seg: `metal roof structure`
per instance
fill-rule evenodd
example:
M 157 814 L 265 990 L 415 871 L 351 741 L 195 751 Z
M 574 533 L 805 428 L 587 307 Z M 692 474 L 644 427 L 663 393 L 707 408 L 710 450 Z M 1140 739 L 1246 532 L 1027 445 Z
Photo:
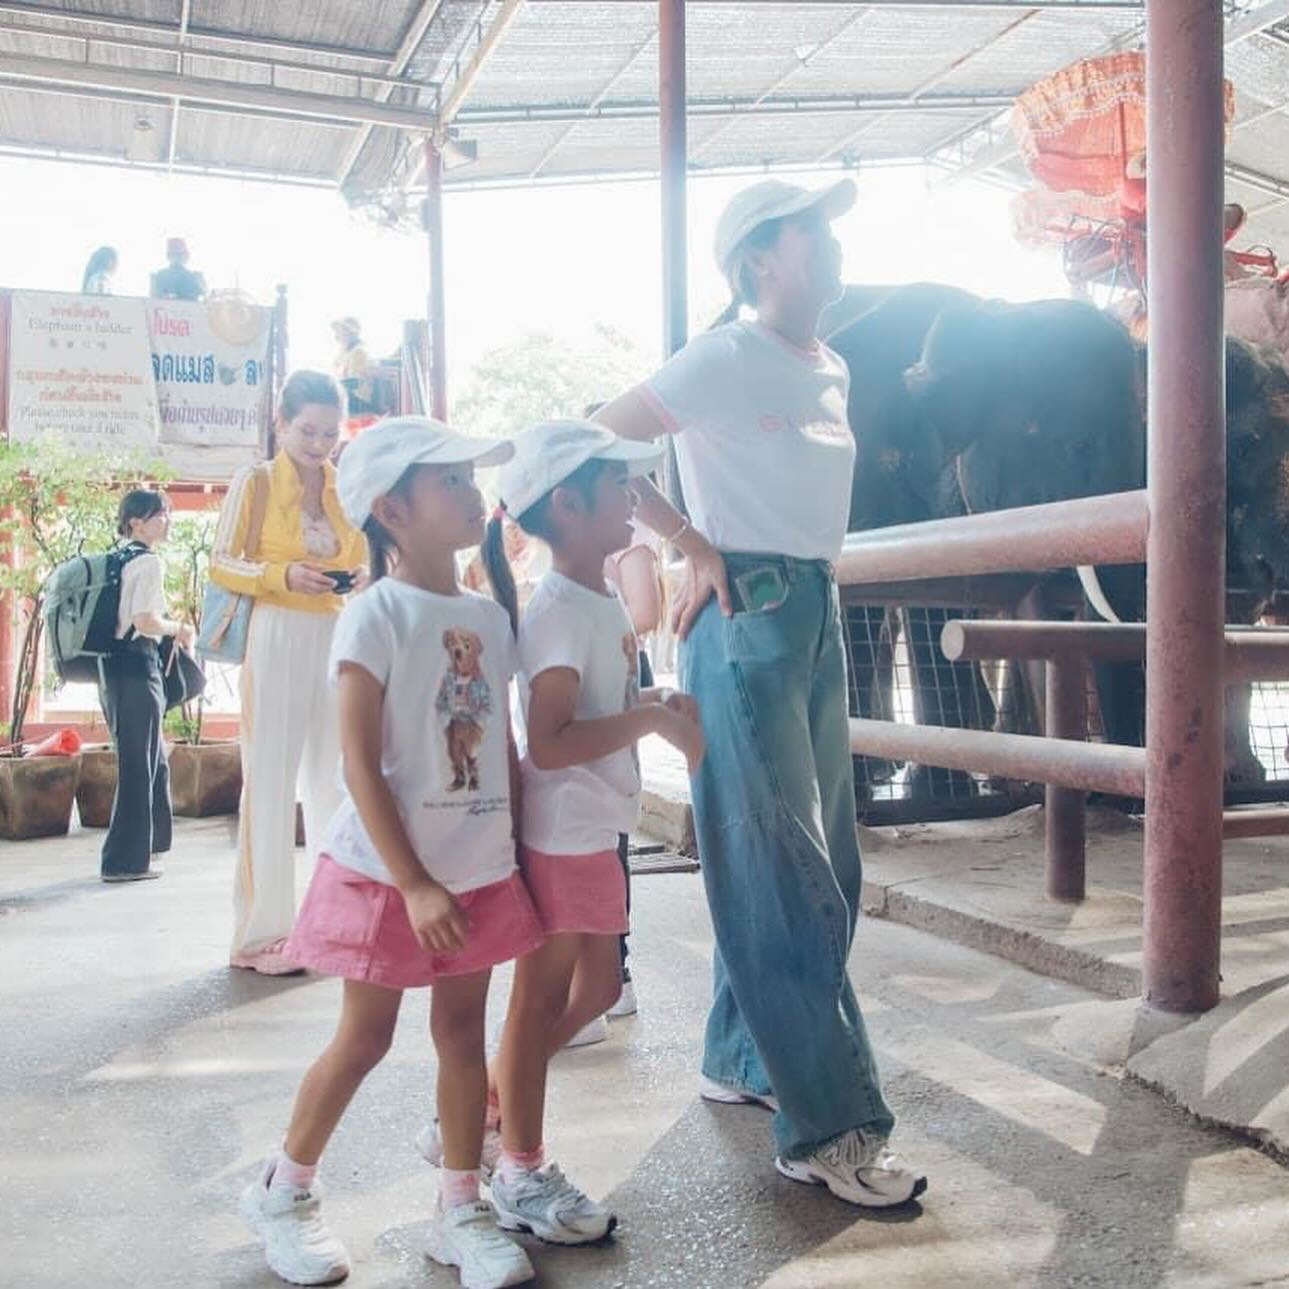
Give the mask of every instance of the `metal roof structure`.
M 391 202 L 420 181 L 426 133 L 447 144 L 448 185 L 517 184 L 656 173 L 658 166 L 658 6 L 654 0 L 321 0 L 298 6 L 274 0 L 0 0 L 0 153 L 59 156 L 148 168 L 230 173 L 338 188 L 353 202 Z M 690 0 L 686 8 L 691 172 L 759 168 L 812 168 L 924 159 L 951 170 L 1021 183 L 1024 177 L 1006 121 L 1011 100 L 1034 81 L 1082 57 L 1142 43 L 1142 0 L 798 0 Z M 1289 84 L 1289 0 L 1227 0 L 1228 72 L 1237 89 L 1238 114 L 1228 154 L 1229 197 L 1251 209 L 1250 236 L 1289 239 L 1289 157 L 1284 146 Z

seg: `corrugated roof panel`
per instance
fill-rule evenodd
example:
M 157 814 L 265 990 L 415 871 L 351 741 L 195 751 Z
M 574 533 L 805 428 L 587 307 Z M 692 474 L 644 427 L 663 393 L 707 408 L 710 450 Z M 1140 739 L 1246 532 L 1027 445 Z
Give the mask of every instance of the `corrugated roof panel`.
M 0 143 L 22 146 L 37 146 L 54 150 L 101 154 L 124 161 L 134 123 L 141 113 L 136 105 L 95 99 L 30 93 L 23 89 L 0 87 Z
M 219 156 L 224 165 L 260 171 L 274 171 L 332 180 L 349 137 L 347 132 L 333 127 L 262 118 L 254 119 L 186 107 L 180 114 L 177 160 L 198 164 L 211 156 Z
M 80 15 L 94 14 L 109 17 L 179 24 L 181 9 L 181 0 L 48 0 L 39 7 L 55 15 L 60 9 Z
M 365 51 L 387 51 L 392 54 L 421 0 L 314 0 L 294 4 L 281 0 L 196 0 L 193 23 L 201 28 Z
M 689 94 L 699 102 L 897 97 L 995 94 L 1014 90 L 1138 30 L 1141 12 L 970 7 L 691 0 L 687 7 Z M 469 114 L 509 108 L 574 111 L 607 96 L 608 105 L 657 103 L 657 0 L 535 0 L 523 7 L 472 89 L 460 132 L 479 141 L 480 160 L 448 174 L 448 184 L 488 179 L 632 172 L 657 168 L 657 121 L 650 119 L 592 119 L 484 125 Z M 272 82 L 281 90 L 341 95 L 377 93 L 369 81 L 359 90 L 354 73 L 379 69 L 397 47 L 423 0 L 314 0 L 298 6 L 278 0 L 193 0 L 192 24 L 250 37 L 327 46 L 332 52 L 243 49 L 244 57 L 315 64 L 319 71 L 277 69 Z M 988 109 L 953 112 L 931 107 L 910 112 L 753 114 L 717 119 L 695 114 L 689 127 L 693 161 L 700 166 L 742 166 L 921 155 L 989 116 Z M 309 126 L 186 106 L 180 117 L 180 155 L 196 164 L 280 168 L 289 175 L 336 175 L 359 129 Z M 143 105 L 6 86 L 0 92 L 0 131 L 9 143 L 123 155 L 136 117 L 146 115 L 168 136 L 169 106 L 152 98 Z M 501 0 L 443 0 L 407 74 L 422 81 L 454 80 L 501 9 Z M 1289 48 L 1257 35 L 1228 51 L 1228 71 L 1237 84 L 1241 113 L 1289 96 Z M 177 25 L 182 0 L 60 0 L 25 15 L 1 14 L 0 25 L 58 25 L 60 10 Z M 1289 172 L 1283 156 L 1286 121 L 1274 116 L 1235 134 L 1231 156 L 1271 174 Z M 128 35 L 128 41 L 157 46 L 136 50 L 99 41 L 91 56 L 105 65 L 174 71 L 173 39 L 163 31 Z M 67 23 L 68 38 L 0 32 L 0 52 L 64 59 L 84 58 L 83 34 L 106 34 L 107 28 Z M 254 85 L 270 80 L 267 66 L 215 57 L 213 41 L 194 36 L 184 67 L 193 76 Z M 410 136 L 379 128 L 363 154 L 350 188 L 382 189 Z
M 1237 87 L 1237 109 L 1244 110 L 1240 100 L 1247 96 L 1267 105 L 1283 101 L 1289 93 L 1289 50 L 1281 42 L 1262 36 L 1255 36 L 1226 50 L 1226 74 Z

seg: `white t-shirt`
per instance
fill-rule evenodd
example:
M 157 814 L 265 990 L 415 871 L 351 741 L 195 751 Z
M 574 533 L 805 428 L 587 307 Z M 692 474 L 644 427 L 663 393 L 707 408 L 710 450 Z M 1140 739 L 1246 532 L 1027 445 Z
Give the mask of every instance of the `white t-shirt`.
M 163 568 L 161 558 L 151 551 L 133 557 L 122 569 L 116 638 L 124 639 L 133 625 L 135 616 L 151 613 L 158 617 L 166 616 L 166 606 L 163 583 Z M 160 641 L 159 635 L 135 631 L 138 636 Z
M 577 672 L 580 681 L 575 716 L 579 721 L 617 715 L 639 703 L 638 643 L 627 611 L 616 595 L 599 594 L 551 570 L 539 584 L 522 619 L 519 636 L 521 705 L 526 720 L 532 680 L 547 670 L 564 667 Z M 637 750 L 631 746 L 592 762 L 559 770 L 538 770 L 526 754 L 522 761 L 523 790 L 521 840 L 529 848 L 551 855 L 585 855 L 616 849 L 619 834 L 631 832 L 638 822 L 641 781 Z
M 505 880 L 515 869 L 507 741 L 507 691 L 517 660 L 508 617 L 495 602 L 470 592 L 451 597 L 431 593 L 386 576 L 345 606 L 334 631 L 329 668 L 334 683 L 344 662 L 360 665 L 384 687 L 382 771 L 396 800 L 411 843 L 429 874 L 452 892 L 464 892 Z M 347 791 L 328 828 L 320 848 L 337 862 L 375 880 L 393 883 Z
M 848 370 L 843 360 L 820 341 L 813 352 L 801 351 L 757 322 L 739 321 L 696 336 L 640 388 L 667 430 L 674 432 L 680 479 L 693 524 L 719 551 L 773 553 L 804 559 L 836 560 L 847 530 L 856 445 L 847 419 Z

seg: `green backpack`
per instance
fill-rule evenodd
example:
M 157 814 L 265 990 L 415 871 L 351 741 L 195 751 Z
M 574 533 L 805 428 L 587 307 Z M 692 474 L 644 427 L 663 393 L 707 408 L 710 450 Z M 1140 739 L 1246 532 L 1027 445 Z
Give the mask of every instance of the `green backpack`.
M 43 614 L 48 645 L 57 675 L 62 682 L 98 682 L 100 660 L 125 643 L 116 637 L 123 570 L 135 557 L 147 553 L 147 546 L 132 544 L 100 554 L 74 557 L 55 568 L 45 584 Z

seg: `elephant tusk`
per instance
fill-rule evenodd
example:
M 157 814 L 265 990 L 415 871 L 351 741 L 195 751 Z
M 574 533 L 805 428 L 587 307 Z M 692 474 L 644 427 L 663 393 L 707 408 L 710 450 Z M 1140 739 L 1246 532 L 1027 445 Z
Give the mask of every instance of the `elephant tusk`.
M 1081 565 L 1077 567 L 1077 574 L 1081 585 L 1094 610 L 1106 621 L 1119 624 L 1121 620 L 1110 605 L 1101 585 L 1094 566 Z

